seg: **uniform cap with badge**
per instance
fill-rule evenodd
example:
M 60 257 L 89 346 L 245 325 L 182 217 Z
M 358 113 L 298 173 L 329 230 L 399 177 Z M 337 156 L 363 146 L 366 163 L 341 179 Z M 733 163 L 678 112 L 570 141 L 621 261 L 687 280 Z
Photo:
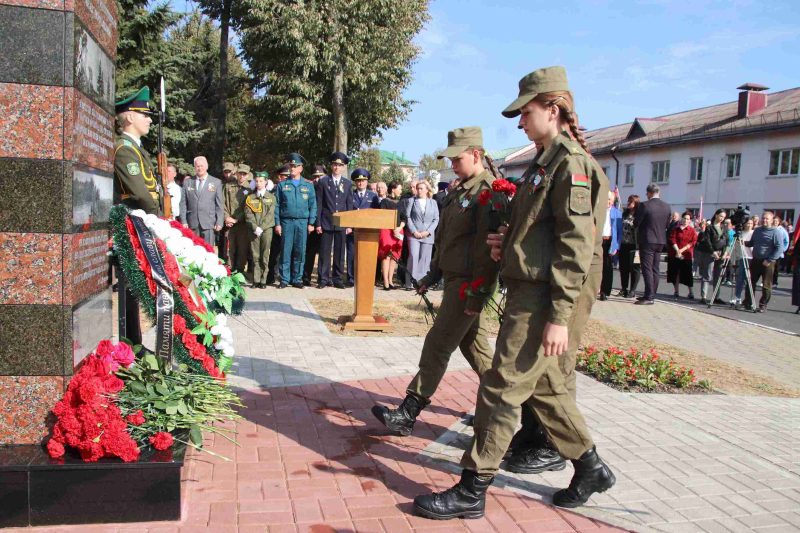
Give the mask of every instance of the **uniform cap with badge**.
M 368 170 L 361 168 L 356 168 L 351 174 L 350 178 L 354 181 L 367 180 L 371 178 L 371 174 Z
M 330 155 L 329 162 L 332 164 L 336 164 L 347 165 L 350 160 L 347 155 L 341 152 L 337 151 L 338 152 L 334 152 Z
M 306 166 L 306 160 L 298 153 L 288 153 L 285 159 L 285 163 L 289 164 L 291 166 Z
M 476 126 L 469 127 L 457 128 L 448 132 L 448 147 L 436 156 L 440 159 L 447 157 L 455 157 L 471 147 L 483 147 L 483 140 L 481 128 Z
M 269 176 L 268 172 L 266 171 L 257 171 L 255 174 L 255 178 L 259 178 L 259 177 L 267 179 Z
M 280 176 L 289 176 L 290 174 L 290 166 L 288 163 L 283 165 L 278 169 L 277 174 Z
M 314 171 L 312 175 L 314 177 L 320 177 L 325 175 L 325 170 L 323 166 L 321 165 L 316 165 Z
M 115 103 L 115 113 L 120 114 L 129 111 L 135 111 L 144 114 L 149 115 L 153 113 L 149 107 L 150 95 L 150 88 L 145 86 L 141 88 L 135 93 L 130 96 Z
M 561 66 L 553 66 L 536 70 L 523 77 L 519 82 L 519 93 L 517 98 L 502 111 L 502 115 L 508 118 L 512 118 L 521 114 L 520 109 L 540 94 L 546 93 L 563 91 L 570 92 L 567 80 L 566 70 Z

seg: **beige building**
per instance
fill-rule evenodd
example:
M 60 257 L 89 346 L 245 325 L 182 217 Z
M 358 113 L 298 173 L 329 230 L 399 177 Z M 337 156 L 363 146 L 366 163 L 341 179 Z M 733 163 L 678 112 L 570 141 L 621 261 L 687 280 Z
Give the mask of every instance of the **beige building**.
M 738 100 L 713 106 L 652 118 L 636 118 L 631 122 L 585 132 L 585 136 L 590 149 L 610 179 L 612 188 L 618 186 L 623 203 L 629 194 L 637 194 L 644 199 L 646 186 L 652 182 L 660 184 L 662 198 L 671 204 L 676 211 L 687 209 L 698 213 L 702 199 L 704 217 L 709 218 L 716 208 L 734 208 L 740 203 L 749 205 L 754 214 L 768 208 L 794 224 L 800 211 L 800 88 L 771 93 L 766 93 L 767 87 L 751 83 L 740 86 Z M 533 144 L 506 157 L 502 167 L 507 176 L 519 177 L 536 154 Z

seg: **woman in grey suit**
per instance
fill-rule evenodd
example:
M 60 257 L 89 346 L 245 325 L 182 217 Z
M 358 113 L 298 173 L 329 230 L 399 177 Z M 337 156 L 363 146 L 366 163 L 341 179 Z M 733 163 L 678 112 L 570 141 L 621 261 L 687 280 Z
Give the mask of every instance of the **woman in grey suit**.
M 406 204 L 405 216 L 407 220 L 406 231 L 408 239 L 408 252 L 407 270 L 415 280 L 419 280 L 428 273 L 431 261 L 435 230 L 438 224 L 439 216 L 438 208 L 435 201 L 431 197 L 431 189 L 427 181 L 418 182 L 415 192 L 415 198 Z

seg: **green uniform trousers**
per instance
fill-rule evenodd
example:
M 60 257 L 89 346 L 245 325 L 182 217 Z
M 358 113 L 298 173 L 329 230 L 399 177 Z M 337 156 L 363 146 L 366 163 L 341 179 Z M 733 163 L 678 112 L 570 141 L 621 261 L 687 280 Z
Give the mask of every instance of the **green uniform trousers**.
M 531 283 L 512 280 L 505 280 L 508 292 L 503 323 L 500 330 L 492 366 L 482 378 L 478 396 L 474 423 L 475 435 L 471 445 L 462 458 L 461 466 L 481 474 L 493 474 L 497 471 L 516 429 L 521 405 L 526 402 L 535 411 L 552 442 L 560 454 L 567 459 L 576 459 L 593 446 L 586 424 L 566 386 L 558 358 L 545 356 L 542 345 L 543 329 L 548 320 L 551 307 L 549 283 Z
M 300 219 L 281 219 L 282 231 L 282 255 L 280 269 L 281 283 L 292 284 L 297 284 L 302 283 L 302 277 L 304 269 L 306 241 L 308 233 L 308 218 Z
M 248 226 L 245 222 L 237 222 L 228 230 L 229 263 L 231 270 L 244 273 L 247 261 L 251 241 L 254 235 Z
M 266 284 L 269 271 L 269 260 L 274 228 L 268 228 L 258 237 L 254 237 L 250 244 L 250 249 L 253 260 L 253 284 Z
M 446 371 L 451 356 L 456 348 L 460 348 L 466 360 L 480 377 L 491 367 L 493 352 L 487 340 L 487 319 L 485 310 L 475 316 L 465 315 L 466 300 L 460 300 L 459 290 L 462 283 L 472 281 L 469 277 L 457 275 L 445 275 L 444 287 L 442 301 L 437 313 L 437 317 L 425 339 L 419 364 L 419 370 L 407 388 L 408 393 L 427 400 L 435 393 Z

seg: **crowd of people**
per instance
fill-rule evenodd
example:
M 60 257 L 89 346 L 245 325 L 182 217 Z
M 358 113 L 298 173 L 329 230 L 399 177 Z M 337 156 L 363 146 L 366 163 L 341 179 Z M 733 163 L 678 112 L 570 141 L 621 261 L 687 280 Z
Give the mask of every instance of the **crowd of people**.
M 354 235 L 351 229 L 334 225 L 333 215 L 340 212 L 365 209 L 389 209 L 397 211 L 397 227 L 380 231 L 377 282 L 385 291 L 399 287 L 411 291 L 415 283 L 428 273 L 441 206 L 449 184 L 442 183 L 434 196 L 430 182 L 423 180 L 411 180 L 406 191 L 402 182 L 370 182 L 371 174 L 367 169 L 357 168 L 348 177 L 344 174 L 350 161 L 347 155 L 335 151 L 329 158 L 328 169 L 317 164 L 307 179 L 303 176 L 306 162 L 299 153 L 288 154 L 286 163 L 271 175 L 265 171 L 253 172 L 248 164 L 224 163 L 222 180 L 208 174 L 207 158 L 199 156 L 194 159 L 194 175 L 179 178 L 176 167 L 170 163 L 166 172 L 167 188 L 172 203 L 172 216 L 217 248 L 219 256 L 231 265 L 232 270 L 244 273 L 254 288 L 263 288 L 276 284 L 280 288 L 291 286 L 301 288 L 312 285 L 315 266 L 317 271 L 316 287 L 351 288 L 355 283 Z
M 610 296 L 613 280 L 613 262 L 618 264 L 620 287 L 617 296 L 636 299 L 636 304 L 647 305 L 654 303 L 660 272 L 661 254 L 666 253 L 667 281 L 673 288 L 673 299 L 681 299 L 680 286 L 687 287 L 686 299 L 695 301 L 694 284 L 699 280 L 699 302 L 704 305 L 721 304 L 758 312 L 766 312 L 773 288 L 778 285 L 780 272 L 792 272 L 793 260 L 798 262 L 796 245 L 799 234 L 789 220 L 783 220 L 772 211 L 766 210 L 759 216 L 737 217 L 735 212 L 718 209 L 709 221 L 690 212 L 671 212 L 670 206 L 659 198 L 659 187 L 652 183 L 647 189 L 648 200 L 641 203 L 639 195 L 630 195 L 623 210 L 615 206 L 616 194 L 609 193 L 609 207 L 603 232 L 604 246 L 603 280 L 598 299 L 605 300 Z M 733 286 L 733 297 L 727 302 L 720 297 L 720 286 Z M 639 278 L 644 278 L 644 293 L 637 297 Z M 758 288 L 763 291 L 757 305 L 753 299 Z M 800 306 L 800 294 L 793 295 L 794 301 Z M 795 281 L 792 292 L 799 292 L 800 288 Z

